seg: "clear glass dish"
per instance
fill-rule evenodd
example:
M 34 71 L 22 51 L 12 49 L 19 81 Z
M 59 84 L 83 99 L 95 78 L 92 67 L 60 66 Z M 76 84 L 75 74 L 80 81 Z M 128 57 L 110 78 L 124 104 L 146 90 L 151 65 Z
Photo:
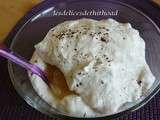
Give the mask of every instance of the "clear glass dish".
M 149 65 L 153 73 L 156 77 L 156 81 L 152 87 L 144 97 L 137 101 L 133 104 L 127 107 L 121 111 L 115 114 L 98 116 L 97 118 L 112 119 L 133 111 L 137 110 L 145 104 L 159 91 L 160 85 L 160 62 L 159 64 L 160 58 L 160 31 L 154 22 L 148 17 L 141 12 L 134 8 L 125 4 L 120 2 L 92 0 L 87 1 L 85 0 L 69 0 L 67 1 L 55 0 L 47 4 L 44 2 L 38 6 L 42 8 L 42 9 L 35 8 L 39 11 L 35 13 L 21 28 L 14 37 L 11 44 L 11 49 L 19 54 L 29 60 L 34 52 L 34 45 L 42 40 L 46 34 L 51 28 L 60 23 L 67 20 L 71 20 L 81 18 L 105 19 L 109 18 L 113 18 L 120 22 L 127 22 L 131 23 L 133 27 L 139 30 L 141 37 L 145 40 L 146 46 L 146 58 Z M 9 62 L 8 67 L 11 79 L 14 86 L 17 91 L 27 103 L 39 111 L 48 115 L 54 117 L 65 119 L 69 118 L 70 119 L 74 119 L 78 117 L 74 116 L 71 116 L 61 112 L 53 108 L 49 105 L 42 99 L 39 97 L 32 87 L 26 71 L 13 63 Z M 69 16 L 61 15 L 59 16 L 54 14 L 54 11 L 59 11 L 63 12 L 65 10 L 67 11 L 72 10 L 77 12 L 92 11 L 102 11 L 102 10 L 110 12 L 112 11 L 114 12 L 118 10 L 118 15 L 101 15 L 97 16 L 92 14 L 93 15 L 67 15 Z M 96 119 L 95 117 L 90 119 Z

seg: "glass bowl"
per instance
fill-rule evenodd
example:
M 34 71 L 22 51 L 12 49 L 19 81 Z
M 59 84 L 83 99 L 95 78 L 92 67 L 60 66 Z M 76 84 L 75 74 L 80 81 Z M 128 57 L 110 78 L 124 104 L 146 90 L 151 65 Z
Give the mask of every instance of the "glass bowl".
M 144 97 L 137 101 L 133 104 L 127 107 L 121 111 L 117 113 L 110 115 L 105 115 L 99 116 L 95 118 L 89 118 L 92 119 L 103 118 L 108 119 L 112 119 L 136 110 L 141 107 L 149 101 L 158 91 L 160 87 L 160 62 L 159 64 L 160 58 L 159 54 L 160 52 L 160 31 L 154 22 L 148 17 L 141 12 L 134 8 L 130 6 L 120 2 L 113 1 L 109 1 L 89 0 L 90 1 L 82 0 L 69 0 L 65 1 L 61 0 L 56 0 L 48 2 L 45 1 L 36 7 L 29 13 L 27 15 L 28 18 L 24 18 L 26 22 L 21 27 L 14 37 L 11 44 L 10 48 L 22 56 L 29 60 L 34 52 L 34 45 L 41 41 L 49 30 L 56 25 L 62 22 L 67 20 L 71 20 L 81 18 L 91 18 L 99 20 L 102 19 L 113 18 L 120 22 L 128 22 L 132 24 L 132 26 L 140 31 L 140 36 L 145 40 L 146 46 L 146 58 L 149 65 L 153 73 L 156 77 L 156 80 L 151 89 L 147 93 Z M 42 99 L 36 93 L 31 84 L 26 71 L 20 67 L 10 62 L 8 64 L 9 73 L 14 86 L 17 91 L 27 103 L 39 111 L 53 117 L 65 119 L 74 119 L 79 117 L 68 115 L 65 113 L 60 112 L 49 105 Z M 82 13 L 86 11 L 104 11 L 108 13 L 101 15 L 88 14 Z M 73 15 L 57 14 L 54 12 L 60 12 L 69 11 L 71 10 L 74 12 L 78 12 Z M 115 12 L 112 15 L 111 12 Z

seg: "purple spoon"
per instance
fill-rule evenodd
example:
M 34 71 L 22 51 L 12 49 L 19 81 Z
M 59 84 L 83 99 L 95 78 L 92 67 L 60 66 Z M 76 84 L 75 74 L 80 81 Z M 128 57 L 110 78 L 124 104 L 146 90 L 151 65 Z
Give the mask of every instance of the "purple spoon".
M 4 46 L 5 45 L 0 45 L 0 56 L 4 57 L 4 58 L 8 59 L 8 60 L 13 62 L 20 66 L 29 71 L 33 74 L 35 74 L 39 76 L 41 78 L 48 84 L 48 79 L 46 73 L 37 66 L 33 64 L 32 64 L 26 60 L 26 59 L 21 56 L 18 55 L 9 49 Z

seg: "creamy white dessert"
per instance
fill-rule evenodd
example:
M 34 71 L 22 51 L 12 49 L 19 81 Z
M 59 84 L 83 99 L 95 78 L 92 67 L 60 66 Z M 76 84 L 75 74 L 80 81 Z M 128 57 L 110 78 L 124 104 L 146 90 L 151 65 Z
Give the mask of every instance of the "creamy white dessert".
M 48 32 L 44 40 L 39 43 L 35 46 L 36 49 L 31 61 L 36 64 L 41 68 L 48 71 L 51 77 L 49 77 L 51 85 L 51 89 L 38 77 L 34 75 L 30 76 L 33 87 L 42 98 L 51 105 L 59 110 L 75 116 L 82 117 L 93 117 L 98 116 L 102 114 L 112 114 L 118 112 L 123 105 L 129 102 L 134 102 L 144 95 L 152 85 L 155 79 L 148 66 L 145 59 L 145 44 L 144 40 L 140 36 L 138 30 L 136 30 L 128 23 L 120 23 L 112 19 L 102 20 L 99 21 L 91 19 L 78 19 L 80 20 L 67 21 L 56 26 Z M 55 66 L 63 73 L 57 72 L 55 67 L 48 68 L 49 65 Z M 64 76 L 63 78 L 57 76 Z M 60 83 L 56 83 L 57 80 Z

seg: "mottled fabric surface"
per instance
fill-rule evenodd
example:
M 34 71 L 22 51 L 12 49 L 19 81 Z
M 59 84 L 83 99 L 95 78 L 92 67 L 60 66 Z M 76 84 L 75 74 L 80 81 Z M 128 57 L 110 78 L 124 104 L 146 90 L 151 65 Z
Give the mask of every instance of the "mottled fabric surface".
M 57 119 L 50 118 L 45 115 L 42 114 L 31 107 L 18 95 L 13 87 L 11 82 L 9 76 L 7 68 L 7 63 L 4 59 L 0 58 L 0 120 L 55 120 Z M 160 91 L 150 102 L 140 109 L 134 112 L 117 119 L 118 120 L 160 120 Z M 140 0 L 142 1 L 136 0 L 120 0 L 131 5 L 142 11 L 150 17 L 151 17 L 154 22 L 156 22 L 159 27 L 160 27 L 160 8 L 154 4 L 147 0 Z M 10 41 L 14 34 L 17 30 L 19 28 L 15 28 L 7 39 L 7 42 L 10 43 Z M 49 4 L 49 2 L 47 3 L 46 1 L 46 4 Z

